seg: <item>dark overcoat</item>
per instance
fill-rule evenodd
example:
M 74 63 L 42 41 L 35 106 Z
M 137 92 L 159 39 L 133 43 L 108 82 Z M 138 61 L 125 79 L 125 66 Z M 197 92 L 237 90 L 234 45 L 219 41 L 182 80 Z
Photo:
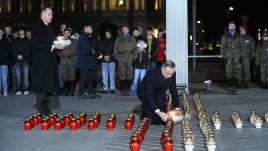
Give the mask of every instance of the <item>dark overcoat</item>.
M 58 69 L 56 57 L 56 51 L 52 51 L 51 52 L 54 38 L 54 32 L 52 27 L 50 24 L 46 25 L 43 21 L 44 20 L 39 19 L 36 24 L 32 27 L 32 90 L 35 92 L 53 92 L 57 91 L 59 86 L 58 81 Z
M 179 97 L 177 92 L 176 85 L 176 74 L 174 73 L 171 78 L 167 79 L 164 78 L 161 72 L 161 69 L 157 68 L 150 70 L 145 76 L 139 85 L 137 91 L 137 95 L 142 102 L 146 113 L 149 117 L 152 117 L 157 109 L 162 109 L 167 107 L 166 89 L 167 91 L 169 88 L 172 97 L 172 101 L 174 108 L 178 108 L 180 105 Z
M 77 49 L 77 53 L 76 68 L 79 69 L 93 70 L 97 70 L 97 58 L 98 54 L 97 39 L 92 35 L 86 33 L 82 33 L 79 38 L 78 40 Z M 94 52 L 95 50 L 95 54 Z

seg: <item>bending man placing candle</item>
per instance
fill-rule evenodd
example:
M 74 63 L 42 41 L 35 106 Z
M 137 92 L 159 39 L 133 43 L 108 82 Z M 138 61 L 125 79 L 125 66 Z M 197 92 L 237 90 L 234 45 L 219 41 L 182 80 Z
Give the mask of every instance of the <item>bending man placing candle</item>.
M 166 90 L 168 90 L 169 89 L 173 100 L 172 101 L 175 110 L 174 112 L 178 111 L 180 114 L 180 110 L 179 106 L 180 106 L 179 98 L 176 87 L 175 63 L 170 60 L 168 60 L 163 63 L 161 68 L 160 69 L 158 68 L 150 70 L 145 76 L 141 82 L 138 87 L 137 94 L 137 95 L 139 99 L 142 103 L 142 109 L 141 118 L 147 117 L 151 119 L 151 123 L 156 125 L 161 124 L 165 124 L 166 120 L 169 115 L 165 112 L 167 112 L 167 105 Z

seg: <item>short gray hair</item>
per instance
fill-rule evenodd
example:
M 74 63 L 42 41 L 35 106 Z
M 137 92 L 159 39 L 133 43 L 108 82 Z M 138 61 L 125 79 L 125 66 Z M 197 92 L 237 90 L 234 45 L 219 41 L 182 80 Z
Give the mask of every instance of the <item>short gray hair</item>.
M 167 68 L 168 67 L 174 69 L 176 67 L 175 63 L 171 60 L 167 60 L 162 64 L 162 68 Z

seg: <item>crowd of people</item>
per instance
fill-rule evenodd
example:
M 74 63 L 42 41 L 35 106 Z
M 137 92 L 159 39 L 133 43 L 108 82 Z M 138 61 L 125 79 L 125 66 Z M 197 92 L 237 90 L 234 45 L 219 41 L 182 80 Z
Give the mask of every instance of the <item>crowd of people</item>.
M 251 73 L 253 72 L 256 77 L 258 70 L 256 69 L 260 68 L 260 77 L 262 84 L 261 88 L 268 89 L 268 60 L 267 62 L 268 54 L 268 33 L 267 29 L 263 30 L 262 39 L 258 43 L 256 47 L 254 39 L 247 33 L 247 26 L 243 25 L 239 27 L 239 32 L 237 32 L 236 26 L 235 22 L 232 21 L 228 23 L 228 28 L 226 32 L 223 36 L 221 42 L 221 52 L 222 58 L 225 64 L 226 74 L 228 81 L 228 86 L 229 88 L 228 93 L 231 95 L 237 95 L 237 88 L 245 87 L 244 88 L 249 90 L 249 83 L 251 80 Z M 250 70 L 253 69 L 253 71 Z
M 127 96 L 131 91 L 135 92 L 139 83 L 148 71 L 161 65 L 166 59 L 165 53 L 166 49 L 166 43 L 165 32 L 163 28 L 158 29 L 158 37 L 153 37 L 153 29 L 150 27 L 147 28 L 146 33 L 143 33 L 143 29 L 139 27 L 135 28 L 130 32 L 129 26 L 124 26 L 118 31 L 118 35 L 114 35 L 111 29 L 105 30 L 103 38 L 93 31 L 93 27 L 88 24 L 83 26 L 81 33 L 74 33 L 71 27 L 63 23 L 60 27 L 58 33 L 54 35 L 53 39 L 61 38 L 71 40 L 71 45 L 60 49 L 55 48 L 58 68 L 57 70 L 59 91 L 57 93 L 74 96 L 74 92 L 78 89 L 79 99 L 96 98 L 101 97 L 97 90 L 99 84 L 102 88 L 101 93 L 105 94 L 108 93 L 115 94 L 116 89 L 120 90 L 122 96 Z M 36 42 L 36 38 L 32 39 L 33 32 L 41 32 L 34 29 L 19 28 L 17 31 L 13 31 L 11 26 L 8 25 L 0 29 L 0 95 L 7 96 L 8 94 L 23 95 L 28 95 L 30 90 L 35 86 L 31 83 L 36 78 L 31 74 L 34 70 L 33 63 L 32 48 L 42 47 L 49 37 L 39 36 L 37 39 L 44 42 Z M 120 87 L 116 88 L 116 69 L 120 83 Z M 102 78 L 98 76 L 98 70 L 101 66 Z M 47 60 L 39 60 L 45 63 Z

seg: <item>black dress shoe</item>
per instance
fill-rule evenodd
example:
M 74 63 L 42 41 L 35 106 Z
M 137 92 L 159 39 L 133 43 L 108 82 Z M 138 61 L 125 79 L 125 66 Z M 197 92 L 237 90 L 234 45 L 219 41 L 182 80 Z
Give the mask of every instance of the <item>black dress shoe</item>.
M 110 90 L 111 95 L 112 94 L 115 94 L 115 90 Z
M 89 97 L 89 99 L 95 99 L 96 97 L 96 95 L 94 94 L 90 94 Z
M 109 92 L 106 90 L 102 90 L 102 94 L 107 94 Z
M 79 94 L 79 99 L 87 99 L 88 98 L 87 94 L 81 94 L 80 96 Z

